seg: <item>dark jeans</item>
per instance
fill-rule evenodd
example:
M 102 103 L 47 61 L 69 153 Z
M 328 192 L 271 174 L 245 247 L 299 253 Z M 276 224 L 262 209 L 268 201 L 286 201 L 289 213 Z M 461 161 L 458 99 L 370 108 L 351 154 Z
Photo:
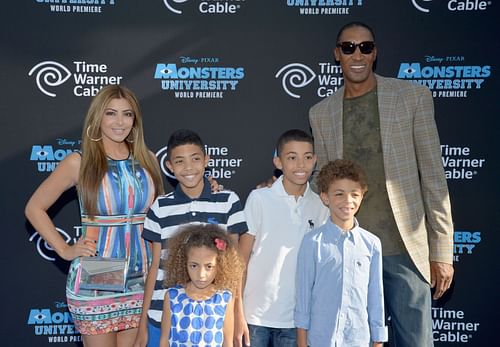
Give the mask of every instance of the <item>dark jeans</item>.
M 383 257 L 383 278 L 386 313 L 390 317 L 389 326 L 389 347 L 433 347 L 431 308 L 431 290 L 429 285 L 420 274 L 407 254 L 402 255 L 386 256 Z
M 260 326 L 252 325 L 249 324 L 250 340 L 252 347 L 297 347 L 296 336 L 296 328 L 272 328 Z

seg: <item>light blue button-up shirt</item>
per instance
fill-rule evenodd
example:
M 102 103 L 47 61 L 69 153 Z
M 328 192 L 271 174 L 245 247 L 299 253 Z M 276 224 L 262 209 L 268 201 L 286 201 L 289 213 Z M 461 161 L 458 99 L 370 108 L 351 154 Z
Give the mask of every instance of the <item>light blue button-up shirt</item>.
M 306 234 L 299 250 L 296 281 L 296 303 L 294 318 L 296 327 L 307 330 L 308 345 L 312 347 L 369 347 L 371 342 L 387 342 L 388 334 L 385 324 L 382 273 L 382 256 L 380 240 L 376 236 L 361 228 L 356 221 L 353 230 L 344 232 L 329 219 L 324 225 Z

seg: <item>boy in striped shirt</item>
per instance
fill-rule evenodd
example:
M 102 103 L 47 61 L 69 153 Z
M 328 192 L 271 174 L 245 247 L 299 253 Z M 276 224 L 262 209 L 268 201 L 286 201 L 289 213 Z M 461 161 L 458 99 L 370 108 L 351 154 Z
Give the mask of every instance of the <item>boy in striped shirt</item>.
M 205 147 L 200 137 L 191 130 L 182 129 L 173 133 L 168 141 L 167 158 L 166 166 L 176 177 L 178 184 L 173 192 L 157 198 L 148 212 L 142 236 L 152 243 L 152 263 L 146 281 L 142 316 L 138 334 L 136 340 L 136 346 L 159 346 L 160 330 L 164 295 L 165 291 L 162 284 L 164 277 L 164 272 L 160 267 L 161 259 L 166 259 L 166 242 L 182 226 L 188 224 L 217 224 L 228 231 L 237 243 L 239 236 L 248 230 L 239 198 L 234 192 L 226 190 L 212 193 L 210 184 L 205 177 L 205 169 L 210 158 L 205 152 Z M 235 309 L 241 309 L 235 304 Z

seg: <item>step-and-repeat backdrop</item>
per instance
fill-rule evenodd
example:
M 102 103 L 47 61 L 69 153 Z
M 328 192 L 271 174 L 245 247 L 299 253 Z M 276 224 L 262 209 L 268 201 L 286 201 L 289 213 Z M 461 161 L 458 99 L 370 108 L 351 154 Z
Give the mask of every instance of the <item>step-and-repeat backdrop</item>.
M 455 281 L 451 291 L 433 307 L 434 340 L 437 346 L 458 345 L 485 346 L 497 340 L 499 269 L 496 254 L 500 239 L 497 200 L 500 195 L 498 155 L 499 145 L 498 79 L 496 75 L 500 52 L 498 36 L 498 12 L 494 0 L 156 0 L 140 1 L 112 0 L 8 0 L 1 3 L 1 132 L 0 141 L 2 234 L 5 241 L 1 254 L 2 303 L 1 346 L 74 346 L 82 341 L 67 311 L 64 288 L 68 263 L 61 260 L 26 221 L 23 212 L 26 201 L 34 190 L 55 168 L 64 157 L 79 148 L 82 123 L 91 98 L 105 84 L 123 84 L 137 93 L 142 106 L 147 144 L 163 162 L 168 136 L 177 128 L 189 128 L 201 133 L 211 158 L 208 171 L 224 185 L 236 191 L 244 201 L 253 186 L 272 175 L 272 157 L 276 138 L 290 127 L 309 130 L 307 109 L 342 86 L 341 70 L 334 62 L 332 51 L 338 29 L 348 21 L 361 20 L 375 28 L 378 50 L 376 71 L 380 74 L 427 85 L 433 93 L 443 161 L 451 194 L 455 227 Z M 61 235 L 70 243 L 80 236 L 78 207 L 74 190 L 67 192 L 49 211 Z M 199 68 L 208 72 L 196 75 L 191 68 Z

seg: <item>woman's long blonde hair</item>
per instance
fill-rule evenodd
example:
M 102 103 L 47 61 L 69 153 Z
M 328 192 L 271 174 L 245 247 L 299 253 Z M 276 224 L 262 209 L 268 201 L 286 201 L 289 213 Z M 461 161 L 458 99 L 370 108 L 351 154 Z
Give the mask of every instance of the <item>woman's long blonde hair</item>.
M 112 99 L 122 98 L 127 100 L 130 104 L 134 113 L 134 124 L 126 142 L 133 157 L 151 175 L 155 188 L 155 197 L 163 193 L 163 183 L 160 168 L 156 159 L 151 153 L 144 142 L 144 136 L 142 120 L 142 116 L 137 98 L 128 88 L 117 85 L 109 85 L 102 88 L 92 100 L 84 122 L 81 151 L 82 151 L 82 159 L 79 174 L 78 189 L 84 209 L 88 215 L 93 216 L 97 215 L 97 197 L 98 189 L 105 174 L 108 168 L 107 163 L 107 159 L 102 140 L 95 141 L 102 138 L 100 126 L 104 111 Z

